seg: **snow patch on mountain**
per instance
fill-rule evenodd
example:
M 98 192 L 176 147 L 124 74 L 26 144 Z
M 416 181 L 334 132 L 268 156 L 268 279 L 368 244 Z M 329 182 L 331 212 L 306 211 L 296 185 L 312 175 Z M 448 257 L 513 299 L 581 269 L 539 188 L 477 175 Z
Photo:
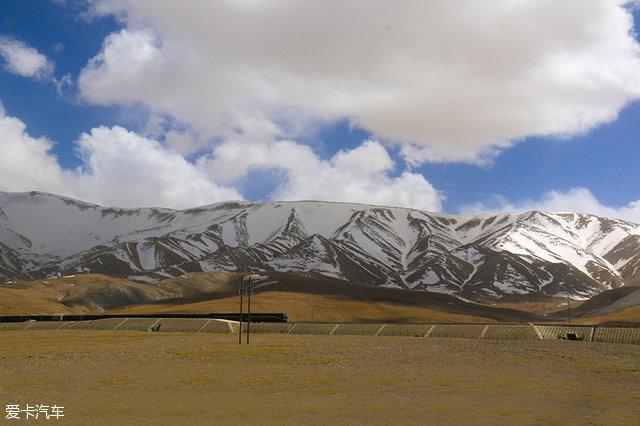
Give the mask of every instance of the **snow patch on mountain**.
M 575 298 L 583 298 L 638 279 L 640 268 L 640 226 L 629 222 L 569 212 L 532 212 L 467 216 L 457 216 L 400 208 L 314 201 L 265 203 L 227 202 L 180 211 L 156 208 L 124 209 L 102 207 L 51 194 L 32 193 L 0 193 L 0 276 L 9 279 L 92 271 L 149 279 L 178 275 L 191 271 L 256 271 L 268 269 L 319 274 L 377 285 L 460 294 L 465 297 L 498 299 L 530 295 L 569 295 Z

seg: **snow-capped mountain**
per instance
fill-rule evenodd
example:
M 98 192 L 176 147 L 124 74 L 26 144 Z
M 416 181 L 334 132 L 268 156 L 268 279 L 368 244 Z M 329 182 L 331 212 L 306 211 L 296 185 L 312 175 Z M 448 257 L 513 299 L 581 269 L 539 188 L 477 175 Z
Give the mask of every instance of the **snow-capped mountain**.
M 262 203 L 229 202 L 180 211 L 156 208 L 123 209 L 103 207 L 51 194 L 32 193 L 0 193 L 0 277 L 24 279 L 89 272 L 102 273 L 148 281 L 195 271 L 275 270 L 313 273 L 370 284 L 456 294 L 475 299 L 504 299 L 526 296 L 548 295 L 587 298 L 609 289 L 640 281 L 640 224 L 582 214 L 532 212 L 488 215 L 458 216 L 407 209 L 356 204 L 311 201 Z

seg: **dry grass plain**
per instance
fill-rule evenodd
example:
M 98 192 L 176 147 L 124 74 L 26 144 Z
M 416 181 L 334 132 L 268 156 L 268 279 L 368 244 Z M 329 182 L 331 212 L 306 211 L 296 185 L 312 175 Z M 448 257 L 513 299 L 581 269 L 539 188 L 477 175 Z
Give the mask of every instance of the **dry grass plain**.
M 497 424 L 640 424 L 640 358 L 636 345 L 549 341 L 507 341 L 341 336 L 255 335 L 250 346 L 238 346 L 233 335 L 69 331 L 47 332 L 0 332 L 0 404 L 52 403 L 65 406 L 65 424 Z

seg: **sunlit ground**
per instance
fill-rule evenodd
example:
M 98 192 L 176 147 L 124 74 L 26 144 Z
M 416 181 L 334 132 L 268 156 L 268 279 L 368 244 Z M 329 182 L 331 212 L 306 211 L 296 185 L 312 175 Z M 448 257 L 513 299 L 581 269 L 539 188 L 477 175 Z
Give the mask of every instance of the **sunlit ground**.
M 410 423 L 572 423 L 640 423 L 640 358 L 637 345 L 544 341 L 509 341 L 338 336 L 255 335 L 250 346 L 239 346 L 235 335 L 69 331 L 63 332 L 5 332 L 0 334 L 0 406 L 11 404 L 44 404 L 64 406 L 65 421 L 73 423 L 226 423 L 235 422 L 259 424 L 294 423 L 319 424 L 352 422 L 369 424 Z

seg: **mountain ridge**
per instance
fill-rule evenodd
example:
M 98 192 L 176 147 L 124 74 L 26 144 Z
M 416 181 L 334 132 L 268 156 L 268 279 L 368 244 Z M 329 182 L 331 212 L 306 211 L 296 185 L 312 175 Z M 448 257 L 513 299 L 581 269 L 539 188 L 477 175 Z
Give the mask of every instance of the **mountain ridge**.
M 272 270 L 309 273 L 369 284 L 455 294 L 477 300 L 500 300 L 525 297 L 568 296 L 575 299 L 586 299 L 607 290 L 640 282 L 640 225 L 625 221 L 578 213 L 537 211 L 459 216 L 443 213 L 424 212 L 416 209 L 306 200 L 264 203 L 233 201 L 181 210 L 158 208 L 110 208 L 52 194 L 33 191 L 25 193 L 0 193 L 0 277 L 9 280 L 17 278 L 35 278 L 87 272 L 102 273 L 145 281 L 151 281 L 188 272 Z

